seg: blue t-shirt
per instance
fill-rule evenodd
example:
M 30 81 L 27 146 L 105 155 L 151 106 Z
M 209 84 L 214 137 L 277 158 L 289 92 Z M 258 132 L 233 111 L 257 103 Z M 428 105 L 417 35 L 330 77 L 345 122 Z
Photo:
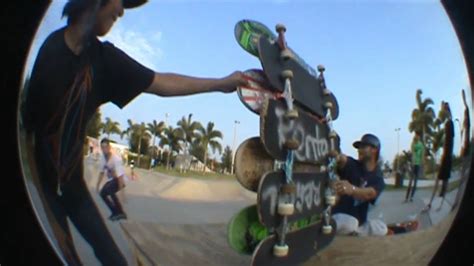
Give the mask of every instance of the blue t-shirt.
M 385 187 L 382 170 L 378 167 L 373 171 L 367 171 L 364 165 L 360 162 L 351 157 L 348 156 L 345 166 L 338 171 L 341 180 L 346 180 L 351 183 L 351 184 L 360 188 L 366 188 L 371 187 L 375 189 L 377 193 L 377 197 L 369 201 L 363 201 L 357 200 L 350 196 L 345 195 L 341 196 L 340 200 L 333 210 L 333 214 L 338 213 L 344 213 L 352 216 L 358 219 L 360 226 L 366 222 L 368 212 L 369 202 L 374 204 L 376 200 Z

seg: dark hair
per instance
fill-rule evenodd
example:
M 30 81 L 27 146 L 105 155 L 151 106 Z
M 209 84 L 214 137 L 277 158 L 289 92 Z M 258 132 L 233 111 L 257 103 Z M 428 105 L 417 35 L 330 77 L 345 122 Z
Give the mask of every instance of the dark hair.
M 70 24 L 75 22 L 87 9 L 92 7 L 97 2 L 95 1 L 100 1 L 100 7 L 104 6 L 110 1 L 108 0 L 69 0 L 65 5 L 63 9 L 62 16 L 63 17 L 67 17 L 67 24 L 70 25 Z
M 450 116 L 451 114 L 451 112 L 450 107 L 448 102 L 444 102 L 444 106 L 446 110 L 446 112 L 447 110 Z
M 110 140 L 106 138 L 103 138 L 100 143 L 101 145 L 104 144 L 110 145 Z

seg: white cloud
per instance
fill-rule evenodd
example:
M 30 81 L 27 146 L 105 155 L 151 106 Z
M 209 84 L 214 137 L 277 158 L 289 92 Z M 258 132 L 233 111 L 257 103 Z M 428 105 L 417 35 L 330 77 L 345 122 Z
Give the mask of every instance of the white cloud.
M 162 33 L 158 32 L 151 35 L 150 36 L 138 31 L 124 29 L 124 27 L 120 25 L 116 25 L 108 35 L 101 39 L 109 41 L 133 58 L 142 64 L 152 69 L 157 69 L 157 63 L 163 56 L 163 52 L 159 45 L 162 38 Z

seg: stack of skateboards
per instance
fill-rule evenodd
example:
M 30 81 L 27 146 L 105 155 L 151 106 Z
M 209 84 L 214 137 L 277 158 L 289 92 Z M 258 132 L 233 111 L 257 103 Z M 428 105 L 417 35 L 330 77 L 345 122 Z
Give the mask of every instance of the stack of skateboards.
M 244 74 L 248 81 L 248 86 L 238 88 L 238 95 L 246 107 L 260 117 L 260 136 L 245 140 L 238 148 L 235 154 L 235 171 L 237 179 L 244 188 L 257 193 L 257 204 L 246 207 L 232 218 L 228 226 L 228 239 L 232 248 L 243 254 L 252 254 L 252 265 L 295 265 L 305 261 L 330 244 L 334 237 L 336 230 L 335 222 L 331 218 L 331 209 L 335 202 L 335 194 L 330 185 L 335 179 L 335 160 L 329 151 L 339 150 L 339 139 L 332 127 L 332 121 L 338 118 L 339 110 L 335 96 L 326 88 L 323 72 L 326 70 L 320 64 L 316 71 L 303 61 L 287 44 L 285 37 L 286 27 L 280 24 L 276 26 L 277 35 L 259 21 L 243 20 L 237 23 L 235 29 L 235 37 L 242 48 L 259 59 L 263 68 L 247 70 Z

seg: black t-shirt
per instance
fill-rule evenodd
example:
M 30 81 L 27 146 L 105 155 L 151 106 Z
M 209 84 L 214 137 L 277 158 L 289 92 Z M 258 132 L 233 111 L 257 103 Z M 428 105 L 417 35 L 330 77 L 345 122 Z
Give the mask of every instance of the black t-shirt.
M 364 165 L 360 162 L 351 157 L 348 156 L 346 164 L 338 173 L 341 179 L 342 180 L 346 180 L 355 186 L 362 188 L 372 187 L 376 190 L 377 196 L 376 198 L 370 201 L 373 205 L 385 186 L 382 170 L 378 167 L 373 171 L 367 171 Z M 368 213 L 369 201 L 362 201 L 356 200 L 352 197 L 345 195 L 340 198 L 338 203 L 333 210 L 333 214 L 340 213 L 344 213 L 352 216 L 358 219 L 360 226 L 366 222 Z
M 56 183 L 59 179 L 63 184 L 73 176 L 82 176 L 83 147 L 87 123 L 100 105 L 110 101 L 122 108 L 134 98 L 150 86 L 153 80 L 154 72 L 140 64 L 110 43 L 102 42 L 95 38 L 89 43 L 80 55 L 75 55 L 66 44 L 64 36 L 65 27 L 50 34 L 40 49 L 34 65 L 28 88 L 26 88 L 26 100 L 24 108 L 24 121 L 25 129 L 36 136 L 35 150 L 41 169 L 51 182 Z

